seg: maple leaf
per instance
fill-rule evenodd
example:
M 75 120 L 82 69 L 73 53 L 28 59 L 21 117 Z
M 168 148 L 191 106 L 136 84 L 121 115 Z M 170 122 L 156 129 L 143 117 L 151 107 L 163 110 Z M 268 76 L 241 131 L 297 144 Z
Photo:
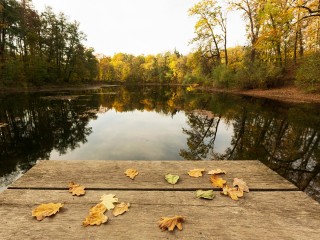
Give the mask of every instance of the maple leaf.
M 36 217 L 37 220 L 40 221 L 44 219 L 45 217 L 53 215 L 57 213 L 63 206 L 63 204 L 59 203 L 50 203 L 46 204 L 42 204 L 37 207 L 33 210 L 32 211 L 32 216 Z
M 226 182 L 227 181 L 221 178 L 216 176 L 217 175 L 212 175 L 210 178 L 211 182 L 214 187 L 218 187 L 223 188 L 223 187 Z
M 215 197 L 214 192 L 213 190 L 204 191 L 202 190 L 197 190 L 196 193 L 195 192 L 197 198 L 201 198 L 213 200 L 212 199 Z
M 128 169 L 123 173 L 127 175 L 125 176 L 127 176 L 133 180 L 139 173 L 136 169 Z
M 168 229 L 169 231 L 173 231 L 175 228 L 176 227 L 180 230 L 182 230 L 182 223 L 184 222 L 184 218 L 181 216 L 175 216 L 173 217 L 161 217 L 161 220 L 159 222 L 159 227 L 160 227 L 162 231 L 164 231 Z
M 129 211 L 130 203 L 127 204 L 123 202 L 121 203 L 116 205 L 114 209 L 113 210 L 113 215 L 116 216 L 123 214 L 125 212 Z
M 239 197 L 243 197 L 243 191 L 242 191 L 237 188 L 231 188 L 227 185 L 223 187 L 223 189 L 222 194 L 227 195 L 232 199 L 234 200 L 238 200 Z
M 114 209 L 114 203 L 117 203 L 118 202 L 118 198 L 117 197 L 116 199 L 114 194 L 106 194 L 102 195 L 102 196 L 100 200 L 102 201 L 101 203 L 105 205 L 105 207 L 109 210 Z
M 223 170 L 219 169 L 214 169 L 216 170 L 212 170 L 207 173 L 210 175 L 215 175 L 222 174 L 226 174 L 227 172 Z
M 191 170 L 188 172 L 189 176 L 193 177 L 197 177 L 195 178 L 202 176 L 202 172 L 206 171 L 205 170 L 204 168 L 202 169 L 195 169 Z
M 168 183 L 172 184 L 176 184 L 179 179 L 179 176 L 177 175 L 168 174 L 164 176 L 166 177 L 165 178 Z
M 243 192 L 249 192 L 249 188 L 245 182 L 244 183 L 243 179 L 234 178 L 233 186 L 235 187 L 238 186 L 238 189 Z
M 73 183 L 75 182 L 70 182 L 69 185 L 69 192 L 72 193 L 73 197 L 75 195 L 80 196 L 85 194 L 85 187 L 78 184 Z

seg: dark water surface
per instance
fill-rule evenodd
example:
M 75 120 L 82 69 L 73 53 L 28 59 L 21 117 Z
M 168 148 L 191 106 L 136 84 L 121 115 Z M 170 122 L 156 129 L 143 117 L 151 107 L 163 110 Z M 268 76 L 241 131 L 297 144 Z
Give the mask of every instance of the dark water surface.
M 284 177 L 315 198 L 320 202 L 320 105 L 304 104 L 286 104 L 270 100 L 224 94 L 210 94 L 196 91 L 188 92 L 184 87 L 138 86 L 125 87 L 111 86 L 98 90 L 5 94 L 0 95 L 0 122 L 8 125 L 0 125 L 0 188 L 4 188 L 36 163 L 39 159 L 60 159 L 73 160 L 82 159 L 137 160 L 141 159 L 154 160 L 227 159 L 258 159 Z

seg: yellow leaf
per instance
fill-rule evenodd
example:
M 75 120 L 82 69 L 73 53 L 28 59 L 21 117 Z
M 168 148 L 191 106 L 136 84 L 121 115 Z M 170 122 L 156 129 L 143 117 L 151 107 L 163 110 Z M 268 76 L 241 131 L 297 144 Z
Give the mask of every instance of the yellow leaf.
M 223 170 L 219 169 L 214 169 L 216 170 L 212 170 L 207 173 L 210 175 L 215 175 L 222 174 L 226 174 L 227 172 Z
M 105 207 L 109 210 L 114 209 L 114 203 L 117 203 L 118 202 L 118 198 L 117 197 L 116 199 L 114 194 L 106 194 L 102 195 L 102 196 L 100 200 L 102 201 L 101 203 L 105 205 Z
M 124 172 L 126 175 L 127 176 L 132 179 L 133 179 L 140 173 L 135 169 L 128 169 Z
M 188 172 L 189 176 L 193 177 L 197 177 L 195 178 L 202 176 L 202 172 L 206 171 L 205 170 L 204 168 L 202 169 L 195 169 L 191 170 Z
M 36 217 L 36 219 L 40 221 L 44 219 L 45 217 L 53 215 L 57 213 L 63 206 L 63 204 L 59 203 L 50 203 L 46 204 L 42 204 L 37 207 L 33 210 L 32 211 L 32 216 Z
M 223 187 L 226 182 L 227 181 L 221 178 L 216 176 L 217 175 L 212 175 L 210 178 L 212 185 L 215 187 L 223 188 Z
M 239 190 L 243 192 L 249 192 L 249 188 L 245 182 L 244 183 L 243 179 L 234 178 L 233 186 L 235 187 L 238 186 Z
M 70 182 L 69 185 L 69 192 L 72 193 L 73 197 L 75 195 L 80 196 L 85 194 L 85 187 L 74 183 L 75 182 Z
M 123 202 L 121 203 L 116 205 L 114 209 L 113 210 L 113 215 L 116 216 L 123 214 L 125 212 L 129 211 L 130 203 L 127 204 Z
M 105 205 L 103 203 L 99 203 L 90 209 L 89 214 L 85 219 L 82 224 L 85 226 L 92 225 L 100 225 L 103 223 L 107 222 L 108 218 L 108 217 L 104 215 L 104 213 L 107 209 Z
M 159 222 L 159 227 L 160 227 L 162 231 L 164 231 L 168 229 L 169 231 L 173 231 L 176 226 L 179 230 L 182 230 L 182 223 L 184 222 L 184 218 L 181 216 L 175 216 L 173 217 L 161 217 L 161 220 Z
M 105 205 L 102 203 L 100 203 L 96 205 L 90 209 L 90 212 L 100 212 L 104 213 L 107 209 Z
M 227 185 L 223 187 L 223 189 L 222 194 L 227 195 L 232 199 L 234 200 L 238 200 L 239 197 L 243 197 L 243 192 L 237 188 L 231 188 Z

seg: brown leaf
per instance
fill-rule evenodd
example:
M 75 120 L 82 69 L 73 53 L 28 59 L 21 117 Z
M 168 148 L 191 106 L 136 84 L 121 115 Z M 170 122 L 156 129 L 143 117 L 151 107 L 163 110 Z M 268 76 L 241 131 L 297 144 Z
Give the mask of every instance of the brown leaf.
M 195 169 L 191 170 L 188 172 L 189 176 L 197 178 L 198 177 L 202 176 L 202 172 L 206 171 L 205 170 L 204 168 L 202 169 Z
M 78 184 L 73 183 L 75 182 L 70 182 L 69 185 L 69 192 L 72 193 L 73 197 L 75 195 L 80 196 L 85 194 L 85 187 Z
M 37 220 L 40 221 L 44 219 L 45 217 L 53 215 L 57 213 L 63 206 L 63 204 L 59 203 L 50 203 L 46 204 L 42 204 L 37 207 L 33 210 L 32 211 L 32 216 L 36 217 Z
M 234 178 L 233 186 L 235 187 L 238 186 L 239 190 L 243 192 L 249 192 L 249 188 L 245 182 L 244 183 L 243 179 Z
M 100 225 L 103 223 L 107 222 L 108 218 L 108 217 L 104 215 L 104 213 L 107 209 L 103 203 L 99 203 L 90 209 L 89 214 L 85 219 L 82 224 L 84 225 L 82 226 L 95 225 Z
M 210 178 L 212 185 L 215 187 L 223 188 L 223 187 L 226 182 L 227 181 L 221 178 L 216 176 L 217 175 L 212 175 Z
M 216 170 L 212 170 L 208 172 L 209 175 L 213 175 L 226 174 L 227 172 L 223 170 L 219 169 L 214 169 Z
M 159 222 L 159 227 L 160 227 L 162 231 L 164 231 L 168 229 L 169 231 L 173 231 L 176 226 L 179 230 L 182 230 L 182 223 L 184 222 L 184 218 L 181 216 L 175 216 L 173 217 L 161 217 L 161 220 Z
M 116 205 L 114 209 L 113 210 L 113 215 L 116 216 L 123 214 L 125 212 L 129 211 L 130 203 L 127 204 L 123 202 L 121 203 Z
M 231 188 L 227 185 L 223 187 L 223 189 L 222 194 L 227 195 L 232 199 L 234 200 L 238 200 L 239 197 L 243 197 L 243 191 L 242 191 L 237 188 Z
M 139 173 L 136 169 L 128 169 L 124 172 L 126 175 L 127 176 L 133 180 Z

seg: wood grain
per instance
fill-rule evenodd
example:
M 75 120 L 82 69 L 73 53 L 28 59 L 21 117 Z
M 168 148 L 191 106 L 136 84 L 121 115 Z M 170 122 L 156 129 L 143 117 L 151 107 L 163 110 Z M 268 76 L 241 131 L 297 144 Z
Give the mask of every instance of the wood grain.
M 298 191 L 254 192 L 247 193 L 244 199 L 233 201 L 229 198 L 218 194 L 214 200 L 204 200 L 195 198 L 193 191 L 111 191 L 96 190 L 88 191 L 84 197 L 74 197 L 65 190 L 20 190 L 10 189 L 0 194 L 0 239 L 12 240 L 19 239 L 137 239 L 280 239 L 293 239 L 306 240 L 319 239 L 320 233 L 320 204 Z M 130 211 L 116 218 L 107 213 L 110 218 L 109 222 L 101 226 L 83 227 L 81 223 L 87 214 L 90 207 L 98 202 L 101 195 L 106 193 L 113 193 L 122 201 L 131 203 Z M 61 202 L 65 204 L 61 212 L 53 217 L 47 218 L 40 222 L 31 217 L 31 211 L 38 203 Z M 186 220 L 183 231 L 176 230 L 172 233 L 162 232 L 158 227 L 157 223 L 161 216 L 171 216 L 176 214 L 184 216 Z
M 214 169 L 219 168 L 227 171 L 227 175 L 223 176 L 231 185 L 234 178 L 243 178 L 252 190 L 296 190 L 298 188 L 258 161 L 157 161 L 98 161 L 94 160 L 78 161 L 70 161 L 41 161 L 8 188 L 24 188 L 65 189 L 70 181 L 79 183 L 90 189 L 113 189 L 160 190 L 184 190 L 207 189 L 212 189 L 209 179 L 209 175 L 205 174 L 199 178 L 192 178 L 186 173 L 190 170 L 196 168 L 204 168 L 208 171 Z M 164 180 L 164 175 L 169 173 L 179 175 L 180 179 L 177 185 L 170 185 Z M 135 168 L 139 171 L 139 175 L 133 181 L 124 175 L 124 171 L 129 168 Z

